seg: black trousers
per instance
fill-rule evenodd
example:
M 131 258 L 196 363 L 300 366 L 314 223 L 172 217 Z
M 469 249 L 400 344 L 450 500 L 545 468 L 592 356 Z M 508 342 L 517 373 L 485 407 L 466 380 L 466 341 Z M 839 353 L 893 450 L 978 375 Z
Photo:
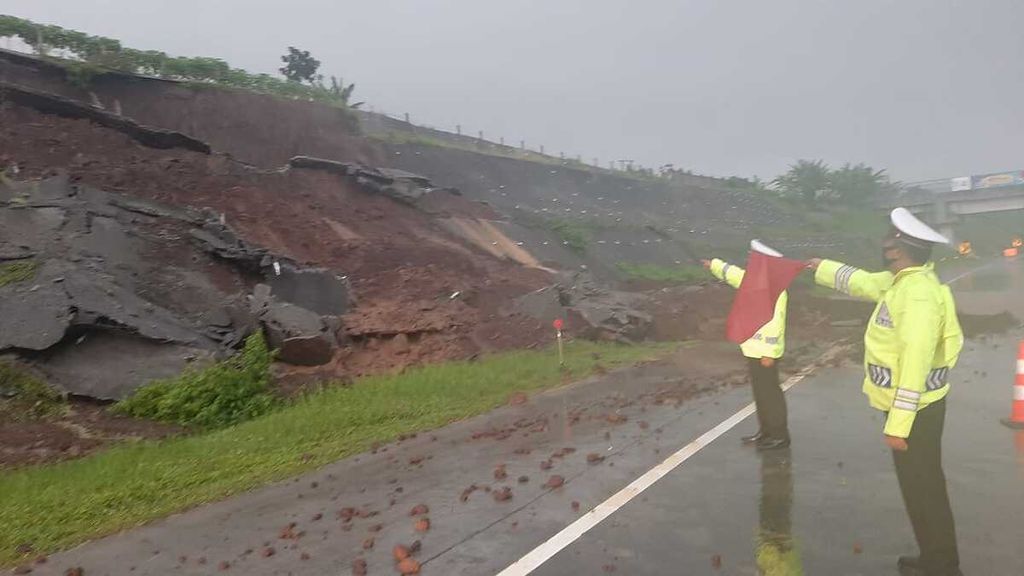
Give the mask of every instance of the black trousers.
M 917 413 L 910 435 L 907 441 L 909 449 L 905 452 L 893 451 L 896 472 L 905 505 L 920 551 L 921 563 L 926 570 L 940 573 L 959 566 L 959 561 L 954 522 L 947 491 L 947 484 L 942 467 L 941 444 L 946 408 L 945 398 L 928 406 Z
M 757 416 L 762 433 L 769 437 L 781 439 L 789 439 L 787 408 L 784 395 L 780 385 L 777 359 L 770 368 L 762 366 L 759 359 L 747 358 L 752 382 L 753 393 Z

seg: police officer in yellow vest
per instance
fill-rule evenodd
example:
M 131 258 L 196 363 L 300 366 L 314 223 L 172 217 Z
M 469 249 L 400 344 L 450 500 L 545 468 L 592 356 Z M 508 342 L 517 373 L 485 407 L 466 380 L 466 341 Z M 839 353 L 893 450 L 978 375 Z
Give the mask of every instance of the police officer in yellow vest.
M 892 449 L 899 485 L 920 551 L 919 557 L 900 557 L 898 564 L 901 574 L 929 576 L 961 576 L 954 524 L 941 463 L 941 441 L 946 409 L 945 398 L 950 389 L 948 377 L 959 356 L 964 340 L 949 287 L 941 285 L 930 261 L 934 244 L 948 244 L 948 240 L 901 207 L 891 212 L 892 229 L 883 241 L 884 272 L 871 273 L 835 261 L 815 259 L 808 262 L 818 283 L 853 296 L 877 302 L 865 335 L 865 379 L 862 387 L 872 407 L 887 413 L 883 440 Z
M 788 428 L 786 401 L 779 382 L 778 361 L 783 355 L 785 347 L 785 335 L 788 295 L 784 291 L 776 302 L 773 318 L 759 329 L 757 333 L 741 345 L 741 351 L 748 360 L 757 415 L 760 427 L 756 433 L 742 438 L 744 443 L 755 444 L 759 450 L 770 450 L 788 447 L 790 443 Z M 734 288 L 739 288 L 745 273 L 744 269 L 718 259 L 702 261 L 715 277 L 724 281 Z M 754 239 L 750 244 L 751 250 L 781 258 L 782 254 Z

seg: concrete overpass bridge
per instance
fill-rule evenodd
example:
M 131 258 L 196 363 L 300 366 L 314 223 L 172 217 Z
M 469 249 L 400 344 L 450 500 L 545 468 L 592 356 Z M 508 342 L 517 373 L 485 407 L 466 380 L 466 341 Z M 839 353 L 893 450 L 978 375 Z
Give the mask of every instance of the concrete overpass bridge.
M 1024 182 L 1015 184 L 948 191 L 921 191 L 905 193 L 890 201 L 887 209 L 899 205 L 904 206 L 934 225 L 939 231 L 951 239 L 956 237 L 955 228 L 963 216 L 996 212 L 1013 211 L 1021 211 L 1021 217 L 1024 221 Z

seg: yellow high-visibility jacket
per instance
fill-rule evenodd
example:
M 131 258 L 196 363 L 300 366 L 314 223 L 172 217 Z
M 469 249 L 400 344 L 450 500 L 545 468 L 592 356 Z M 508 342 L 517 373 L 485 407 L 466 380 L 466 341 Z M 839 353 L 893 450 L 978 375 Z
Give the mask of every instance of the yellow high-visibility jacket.
M 835 261 L 823 260 L 814 275 L 817 283 L 856 297 L 877 302 L 865 334 L 865 379 L 862 387 L 872 407 L 888 412 L 884 434 L 904 438 L 909 437 L 917 411 L 945 397 L 949 390 L 948 375 L 956 363 L 963 344 L 963 334 L 957 317 L 954 300 L 950 289 L 940 283 L 931 264 L 907 268 L 894 275 L 890 272 L 870 273 Z
M 782 292 L 776 303 L 772 319 L 759 329 L 757 333 L 741 345 L 741 350 L 745 357 L 758 359 L 766 357 L 776 359 L 781 358 L 785 350 L 785 334 L 788 297 L 787 292 Z M 717 278 L 724 281 L 734 288 L 739 288 L 746 271 L 742 268 L 725 262 L 719 259 L 714 259 L 711 263 L 710 271 Z

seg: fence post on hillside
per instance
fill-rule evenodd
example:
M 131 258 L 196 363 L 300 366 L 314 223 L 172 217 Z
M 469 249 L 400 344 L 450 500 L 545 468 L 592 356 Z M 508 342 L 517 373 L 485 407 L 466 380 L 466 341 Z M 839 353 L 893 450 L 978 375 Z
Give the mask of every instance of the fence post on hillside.
M 525 140 L 521 140 L 520 143 L 520 149 L 524 151 L 525 151 L 526 147 L 525 146 Z
M 500 137 L 499 140 L 500 145 L 503 147 L 505 146 L 505 142 L 504 137 Z
M 460 124 L 457 124 L 456 127 L 456 131 L 457 135 L 461 136 L 462 132 L 461 131 L 462 128 Z
M 544 146 L 542 145 L 540 145 L 539 150 L 540 154 L 543 155 L 544 155 L 545 151 L 544 150 Z
M 481 130 L 479 131 L 478 132 L 478 139 L 482 142 L 484 139 L 484 135 L 482 130 Z
M 404 114 L 404 120 L 408 125 L 410 122 L 410 116 L 408 112 L 407 112 L 405 113 Z

